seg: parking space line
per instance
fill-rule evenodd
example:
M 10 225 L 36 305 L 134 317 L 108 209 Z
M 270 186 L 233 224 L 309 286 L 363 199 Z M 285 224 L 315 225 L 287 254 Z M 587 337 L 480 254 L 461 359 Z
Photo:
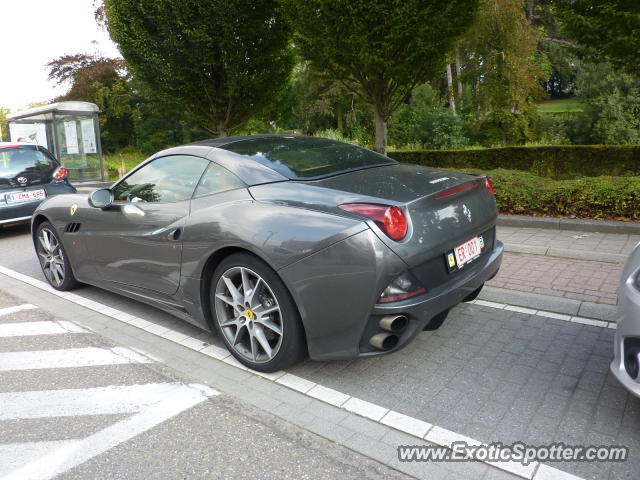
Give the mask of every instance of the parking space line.
M 89 415 L 124 414 L 139 412 L 142 408 L 157 402 L 175 392 L 183 384 L 169 383 L 152 383 L 140 385 L 116 386 L 76 389 L 12 392 L 0 393 L 0 404 L 2 408 L 0 412 L 0 420 L 10 420 Z
M 31 322 L 10 323 L 0 324 L 0 337 L 16 337 L 59 334 L 76 333 L 86 333 L 87 331 L 74 323 L 67 321 L 37 321 Z
M 126 349 L 106 349 L 93 347 L 78 348 L 55 350 L 8 352 L 0 352 L 0 371 L 33 370 L 37 369 L 70 368 L 104 365 L 112 365 L 134 363 L 151 363 L 149 359 Z
M 87 395 L 87 390 L 94 390 L 88 397 L 102 408 L 102 412 L 113 409 L 114 402 L 113 389 L 120 389 L 120 401 L 116 404 L 124 411 L 129 412 L 134 411 L 138 413 L 85 438 L 57 448 L 0 478 L 0 480 L 48 480 L 109 450 L 148 430 L 215 395 L 220 393 L 206 386 L 175 384 L 148 384 L 129 387 L 113 387 L 67 391 L 67 395 L 53 396 L 59 403 L 63 396 L 68 400 L 77 402 L 77 395 Z M 43 392 L 50 396 L 55 395 L 55 391 Z M 90 406 L 84 397 L 82 406 Z M 66 404 L 56 404 L 59 409 Z M 68 395 L 72 392 L 76 397 Z M 131 395 L 127 400 L 126 395 Z M 77 411 L 72 415 L 78 415 Z
M 364 400 L 328 388 L 349 398 L 338 407 L 355 413 L 387 426 L 442 446 L 449 447 L 451 438 L 465 439 L 472 444 L 482 444 L 482 442 L 402 414 Z M 270 378 L 271 374 L 267 374 L 248 369 L 237 361 L 228 351 L 214 345 L 199 349 L 191 347 L 183 338 L 180 342 L 174 342 L 196 351 L 267 379 L 329 404 L 336 405 L 329 401 L 310 394 L 309 392 L 319 385 L 313 382 L 289 373 Z M 508 472 L 528 480 L 546 480 L 552 478 L 562 480 L 583 480 L 551 466 L 537 463 L 525 466 L 517 462 L 498 462 L 484 461 L 486 465 Z M 110 308 L 109 317 L 150 332 L 159 332 L 166 335 L 170 329 L 141 318 L 125 321 L 118 319 L 127 313 Z M 7 268 L 0 265 L 0 272 L 21 281 L 64 298 L 61 292 L 54 290 L 46 283 Z M 521 307 L 494 302 L 476 300 L 467 303 L 504 310 L 508 307 L 517 307 L 508 309 L 515 312 L 526 313 L 519 310 Z M 570 322 L 572 317 L 545 311 L 535 311 L 536 315 Z M 89 300 L 91 309 L 98 310 L 101 304 Z M 615 323 L 609 323 L 607 328 L 616 328 Z M 422 434 L 423 428 L 427 428 L 427 434 Z M 81 301 L 69 300 L 81 305 Z
M 30 304 L 24 304 L 22 305 L 8 307 L 1 309 L 0 310 L 0 316 L 5 316 L 11 314 L 16 313 L 20 311 L 34 309 L 39 308 L 34 305 Z
M 74 440 L 63 440 L 59 441 L 23 442 L 20 443 L 0 444 L 0 474 L 0 478 L 5 475 L 35 458 L 41 457 L 49 453 L 53 450 L 57 450 L 62 448 L 66 448 L 78 441 Z

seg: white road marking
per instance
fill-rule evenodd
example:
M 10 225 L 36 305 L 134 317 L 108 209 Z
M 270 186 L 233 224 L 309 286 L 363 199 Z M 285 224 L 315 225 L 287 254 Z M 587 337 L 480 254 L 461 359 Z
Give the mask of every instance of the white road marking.
M 173 393 L 182 384 L 168 383 L 153 383 L 140 385 L 99 387 L 94 388 L 16 392 L 0 393 L 0 420 L 10 420 L 55 417 L 66 417 L 84 415 L 124 414 L 138 412 L 144 407 L 148 406 Z
M 10 473 L 1 477 L 0 480 L 48 480 L 82 463 L 115 447 L 196 405 L 206 400 L 209 395 L 218 395 L 219 392 L 204 386 L 187 386 L 183 384 L 150 384 L 136 387 L 149 390 L 145 396 L 143 405 L 138 402 L 138 413 L 83 439 L 64 445 L 14 470 Z M 132 388 L 130 387 L 115 387 L 119 388 Z
M 0 309 L 0 316 L 3 316 L 18 312 L 20 311 L 34 309 L 38 308 L 37 306 L 30 304 L 25 304 L 21 305 L 15 306 Z
M 0 324 L 0 337 L 16 337 L 25 336 L 48 335 L 57 334 L 76 333 L 87 332 L 85 330 L 74 323 L 66 321 L 36 321 L 32 322 L 8 323 Z
M 448 432 L 459 437 L 464 436 L 399 413 L 403 417 L 394 421 L 384 421 L 391 419 L 390 415 L 398 412 L 389 411 L 376 421 L 370 409 L 361 413 L 350 407 L 366 404 L 380 411 L 388 409 L 354 397 L 348 396 L 353 402 L 347 401 L 339 407 L 410 434 L 421 439 L 428 437 L 436 428 L 443 432 Z M 582 480 L 563 471 L 543 464 L 539 464 L 537 471 L 533 472 L 514 466 L 512 462 L 481 462 L 488 465 L 511 472 L 525 479 L 544 480 L 551 478 L 578 480 Z M 0 273 L 38 288 L 77 304 L 82 304 L 86 299 L 75 294 L 56 291 L 47 283 L 0 265 Z M 286 373 L 270 380 L 307 395 L 309 391 L 318 384 L 294 375 Z M 270 379 L 269 374 L 249 370 L 238 362 L 227 361 L 230 354 L 227 350 L 214 345 L 210 345 L 199 351 L 204 354 L 242 369 Z M 140 318 L 124 320 L 117 317 L 125 317 L 126 313 L 114 309 L 110 317 L 141 329 L 156 324 Z M 545 311 L 537 311 L 536 315 L 570 321 L 571 316 Z M 509 305 L 479 300 L 475 300 L 467 303 L 501 309 Z M 96 302 L 91 302 L 94 309 L 106 307 Z M 616 323 L 610 322 L 608 328 L 616 329 Z M 18 475 L 10 480 L 23 480 Z M 478 440 L 470 439 L 475 444 L 481 444 Z M 428 434 L 421 435 L 426 426 Z M 9 480 L 5 477 L 0 477 L 0 480 Z M 49 477 L 35 477 L 39 478 L 51 478 Z
M 148 359 L 130 350 L 121 348 L 107 349 L 92 347 L 57 350 L 6 352 L 0 353 L 0 371 L 44 369 L 61 368 L 72 368 L 103 365 L 114 365 L 132 363 L 151 363 Z
M 31 442 L 4 444 L 0 444 L 0 478 L 36 458 L 42 457 L 53 451 L 68 447 L 78 441 L 75 440 L 69 440 L 65 441 L 53 441 Z

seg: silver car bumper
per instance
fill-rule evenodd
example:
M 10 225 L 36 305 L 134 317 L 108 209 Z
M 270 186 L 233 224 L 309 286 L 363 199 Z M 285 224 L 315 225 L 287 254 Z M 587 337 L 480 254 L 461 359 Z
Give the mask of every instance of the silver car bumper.
M 639 355 L 632 355 L 634 344 L 640 345 L 640 290 L 635 281 L 640 272 L 640 245 L 639 243 L 626 262 L 618 290 L 618 302 L 620 315 L 617 321 L 617 326 L 614 343 L 614 359 L 610 366 L 612 372 L 624 387 L 640 398 L 640 375 L 633 379 L 629 373 L 629 363 L 634 360 L 640 362 Z M 627 364 L 625 367 L 625 359 Z

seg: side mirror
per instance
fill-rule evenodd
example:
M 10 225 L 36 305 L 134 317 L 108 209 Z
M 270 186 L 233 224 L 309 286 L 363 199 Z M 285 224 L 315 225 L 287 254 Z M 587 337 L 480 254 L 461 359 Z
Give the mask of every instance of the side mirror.
M 103 188 L 105 189 L 99 189 L 91 193 L 88 199 L 90 205 L 95 208 L 99 208 L 103 209 L 107 208 L 112 205 L 114 201 L 114 197 L 113 192 L 109 189 Z

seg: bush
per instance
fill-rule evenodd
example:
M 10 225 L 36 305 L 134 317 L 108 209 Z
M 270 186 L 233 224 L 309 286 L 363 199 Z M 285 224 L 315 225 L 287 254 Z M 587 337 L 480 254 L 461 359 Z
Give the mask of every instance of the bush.
M 394 114 L 389 122 L 389 139 L 391 144 L 404 146 L 417 145 L 421 148 L 441 149 L 446 148 L 460 148 L 468 145 L 469 141 L 464 134 L 463 122 L 461 118 L 453 115 L 450 108 L 446 106 L 436 91 L 427 84 L 418 87 L 412 92 L 410 102 L 402 105 Z
M 545 177 L 557 179 L 573 179 L 583 177 L 595 177 L 604 175 L 627 176 L 640 176 L 640 145 L 628 145 L 626 146 L 543 146 L 509 147 L 469 150 L 444 150 L 398 151 L 389 153 L 390 157 L 401 162 L 413 163 L 440 168 L 475 168 L 483 170 L 503 169 L 527 171 Z
M 510 214 L 605 219 L 619 219 L 636 220 L 640 219 L 640 177 L 614 177 L 606 176 L 568 180 L 551 180 L 526 172 L 501 169 L 482 171 L 475 169 L 462 169 L 465 173 L 486 174 L 492 179 L 498 206 L 501 213 Z

